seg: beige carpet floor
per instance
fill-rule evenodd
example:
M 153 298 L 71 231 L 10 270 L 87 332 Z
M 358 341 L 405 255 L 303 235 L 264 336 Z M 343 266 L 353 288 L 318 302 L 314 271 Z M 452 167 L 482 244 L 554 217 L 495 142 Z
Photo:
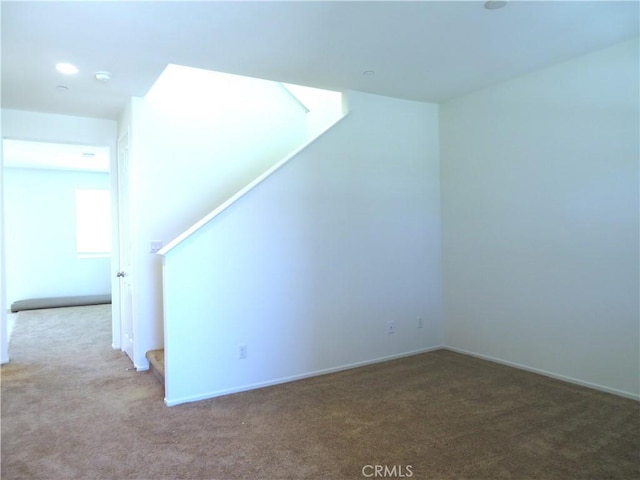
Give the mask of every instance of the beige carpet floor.
M 10 348 L 12 363 L 2 366 L 1 411 L 1 480 L 20 479 L 343 479 L 381 478 L 386 473 L 386 478 L 443 479 L 612 479 L 631 480 L 640 478 L 640 403 L 443 350 L 367 367 L 170 408 L 163 406 L 163 388 L 150 374 L 132 371 L 130 361 L 120 352 L 111 349 L 109 305 L 32 311 L 18 316 Z

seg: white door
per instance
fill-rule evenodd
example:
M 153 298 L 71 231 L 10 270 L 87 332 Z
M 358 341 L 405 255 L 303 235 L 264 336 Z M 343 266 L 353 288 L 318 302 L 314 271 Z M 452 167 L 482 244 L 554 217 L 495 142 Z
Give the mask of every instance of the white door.
M 117 171 L 118 185 L 118 220 L 119 242 L 119 270 L 117 274 L 119 278 L 121 342 L 121 348 L 133 362 L 134 358 L 134 343 L 132 287 L 130 214 L 129 207 L 130 180 L 129 163 L 129 136 L 127 132 L 118 141 Z

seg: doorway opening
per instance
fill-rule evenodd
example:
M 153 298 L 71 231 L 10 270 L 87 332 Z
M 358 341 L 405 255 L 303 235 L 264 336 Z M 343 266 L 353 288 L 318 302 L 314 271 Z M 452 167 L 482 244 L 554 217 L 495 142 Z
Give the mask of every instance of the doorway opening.
M 13 303 L 33 299 L 111 295 L 111 206 L 110 147 L 65 144 L 4 139 L 2 145 L 3 245 L 4 257 L 2 268 L 4 305 L 8 309 Z M 3 343 L 8 345 L 16 317 L 10 310 L 3 313 Z

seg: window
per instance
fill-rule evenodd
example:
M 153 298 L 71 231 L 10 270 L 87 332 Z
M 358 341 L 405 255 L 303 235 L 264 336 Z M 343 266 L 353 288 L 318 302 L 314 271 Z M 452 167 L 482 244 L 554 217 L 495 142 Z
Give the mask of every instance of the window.
M 101 190 L 76 190 L 76 228 L 77 250 L 79 256 L 84 257 L 99 257 L 110 256 L 111 252 L 111 217 L 110 194 L 109 190 L 99 189 Z

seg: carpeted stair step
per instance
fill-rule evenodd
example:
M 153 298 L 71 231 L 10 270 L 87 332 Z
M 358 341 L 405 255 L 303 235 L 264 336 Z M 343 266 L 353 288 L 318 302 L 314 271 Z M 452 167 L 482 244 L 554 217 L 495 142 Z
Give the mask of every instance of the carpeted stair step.
M 164 385 L 164 374 L 165 370 L 164 363 L 164 352 L 163 348 L 158 350 L 151 350 L 146 353 L 146 357 L 150 364 L 150 371 L 158 381 Z

